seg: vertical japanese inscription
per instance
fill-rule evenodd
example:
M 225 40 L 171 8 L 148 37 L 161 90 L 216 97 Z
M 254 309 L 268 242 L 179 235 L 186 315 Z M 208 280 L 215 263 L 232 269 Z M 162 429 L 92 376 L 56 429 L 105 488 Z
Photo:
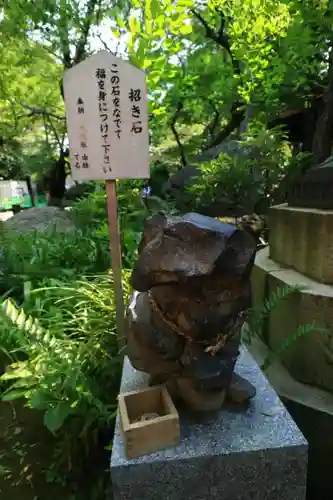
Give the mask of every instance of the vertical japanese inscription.
M 121 136 L 121 121 L 120 98 L 120 81 L 118 65 L 114 62 L 112 65 L 110 81 L 112 86 L 111 97 L 112 95 L 113 109 L 113 122 L 115 127 L 114 132 L 119 140 Z
M 82 98 L 80 96 L 77 100 L 77 108 L 78 114 L 84 114 L 84 102 Z
M 89 168 L 89 160 L 88 156 L 85 151 L 81 156 L 81 159 L 79 153 L 74 154 L 75 162 L 74 167 L 78 169 L 82 167 L 83 168 Z M 79 129 L 80 146 L 83 150 L 87 148 L 87 132 L 84 125 L 80 125 Z M 78 97 L 77 102 L 77 112 L 79 116 L 85 113 L 84 100 L 80 97 Z
M 145 73 L 123 60 L 105 51 L 101 51 L 79 64 L 64 73 L 64 92 L 73 177 L 74 180 L 130 178 L 140 179 L 149 177 L 148 126 L 146 87 L 146 78 Z
M 106 74 L 106 70 L 103 68 L 98 68 L 96 71 L 96 77 L 98 89 L 98 103 L 100 123 L 100 127 L 101 145 L 104 153 L 103 158 L 103 163 L 102 168 L 105 173 L 113 171 L 110 164 L 110 155 L 111 147 L 109 138 L 108 111 L 107 95 L 105 87 Z
M 131 107 L 132 123 L 131 133 L 138 134 L 142 133 L 143 130 L 141 118 L 141 112 L 140 103 L 142 98 L 141 95 L 141 90 L 139 89 L 135 89 L 131 88 L 129 92 L 129 99 L 131 103 Z

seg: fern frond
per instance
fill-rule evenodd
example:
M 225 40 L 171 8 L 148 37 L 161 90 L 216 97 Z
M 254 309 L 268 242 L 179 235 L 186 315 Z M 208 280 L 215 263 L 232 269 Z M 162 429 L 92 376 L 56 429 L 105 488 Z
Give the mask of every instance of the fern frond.
M 26 314 L 23 308 L 18 307 L 11 299 L 8 298 L 2 302 L 0 306 L 0 310 L 8 321 L 9 321 L 19 329 L 31 334 L 38 336 L 43 335 L 43 330 L 39 323 L 37 319 L 31 316 Z
M 287 285 L 278 287 L 275 291 L 271 293 L 269 297 L 264 300 L 264 304 L 262 310 L 265 315 L 269 314 L 273 309 L 278 306 L 281 301 L 291 295 L 291 294 L 303 291 L 306 287 L 299 285 Z
M 327 333 L 327 330 L 318 326 L 316 326 L 314 322 L 307 324 L 302 324 L 298 326 L 294 334 L 285 339 L 281 342 L 276 350 L 268 355 L 260 369 L 265 370 L 274 362 L 274 359 L 280 359 L 283 355 L 295 342 L 304 337 L 315 332 L 323 333 Z
M 287 285 L 285 286 L 280 286 L 266 298 L 264 299 L 263 306 L 260 308 L 250 309 L 248 312 L 248 317 L 247 321 L 249 329 L 247 336 L 249 337 L 250 334 L 256 334 L 260 337 L 265 319 L 269 316 L 269 315 L 281 302 L 283 300 L 294 293 L 302 291 L 306 289 L 306 287 L 299 285 Z

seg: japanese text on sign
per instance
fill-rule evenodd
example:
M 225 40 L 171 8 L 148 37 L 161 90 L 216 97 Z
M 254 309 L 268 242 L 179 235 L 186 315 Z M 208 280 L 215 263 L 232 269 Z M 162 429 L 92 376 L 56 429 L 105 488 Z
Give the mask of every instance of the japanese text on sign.
M 89 166 L 88 159 L 89 161 L 88 155 L 85 153 L 81 155 L 81 161 L 80 158 L 80 154 L 75 152 L 74 156 L 75 160 L 74 167 L 77 169 L 83 168 L 87 169 Z M 87 132 L 84 125 L 80 125 L 79 129 L 80 131 L 80 146 L 83 150 L 87 148 Z M 77 111 L 78 115 L 84 115 L 85 109 L 84 104 L 84 100 L 80 97 L 78 97 L 77 102 Z
M 143 133 L 142 132 L 143 128 L 142 125 L 142 121 L 140 120 L 141 114 L 140 106 L 139 104 L 141 101 L 141 90 L 139 89 L 135 89 L 131 88 L 129 92 L 129 98 L 132 104 L 131 105 L 132 125 L 131 132 L 135 134 Z
M 116 64 L 112 64 L 111 75 L 111 79 L 112 91 L 111 91 L 113 106 L 114 106 L 113 111 L 113 122 L 115 126 L 115 133 L 117 138 L 120 139 L 121 129 L 121 122 L 120 99 L 120 81 L 118 65 Z
M 98 68 L 96 72 L 97 85 L 99 90 L 98 93 L 98 105 L 100 121 L 100 130 L 101 146 L 103 150 L 103 163 L 102 168 L 105 173 L 112 170 L 110 163 L 110 155 L 111 147 L 109 138 L 108 109 L 107 94 L 105 90 L 106 71 L 105 68 Z
M 106 180 L 132 178 L 149 178 L 148 103 L 147 99 L 146 76 L 142 70 L 106 51 L 101 51 L 65 72 L 63 81 L 72 174 L 74 180 Z

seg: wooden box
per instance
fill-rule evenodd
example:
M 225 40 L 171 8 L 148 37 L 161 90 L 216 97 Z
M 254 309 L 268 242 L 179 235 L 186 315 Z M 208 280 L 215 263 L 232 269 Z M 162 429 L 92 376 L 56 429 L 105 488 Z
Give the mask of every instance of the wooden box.
M 126 393 L 119 394 L 118 398 L 120 419 L 123 433 L 124 440 L 125 454 L 128 459 L 155 452 L 165 448 L 174 446 L 178 444 L 180 440 L 180 434 L 179 415 L 165 386 L 155 386 L 148 389 Z

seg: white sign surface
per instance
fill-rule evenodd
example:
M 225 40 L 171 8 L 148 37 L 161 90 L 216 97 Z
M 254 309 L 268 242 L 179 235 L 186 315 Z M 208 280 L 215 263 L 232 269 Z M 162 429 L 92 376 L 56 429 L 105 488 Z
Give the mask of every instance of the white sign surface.
M 101 51 L 64 73 L 64 91 L 70 150 L 70 155 L 72 176 L 74 180 L 106 180 L 132 178 L 149 178 L 149 149 L 147 93 L 145 73 L 128 62 L 114 56 L 106 51 Z

